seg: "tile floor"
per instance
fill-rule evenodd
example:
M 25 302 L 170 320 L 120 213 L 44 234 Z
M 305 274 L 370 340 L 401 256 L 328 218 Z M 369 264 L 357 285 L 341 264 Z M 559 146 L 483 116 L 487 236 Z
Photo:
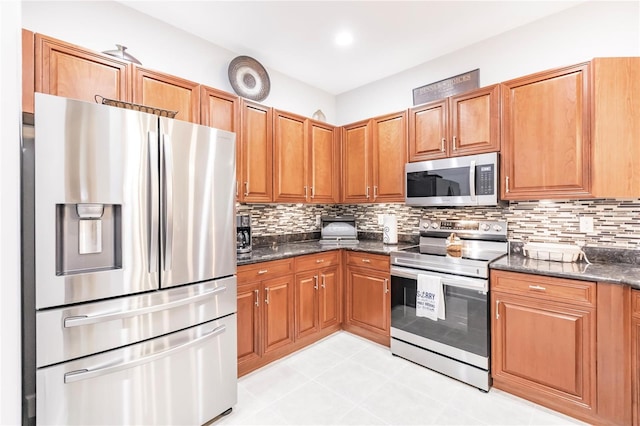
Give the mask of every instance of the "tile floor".
M 345 332 L 338 332 L 311 346 L 239 379 L 238 388 L 238 402 L 231 414 L 216 421 L 214 425 L 473 425 L 542 425 L 583 424 L 576 420 L 493 388 L 486 394 L 474 388 L 392 355 L 387 348 Z

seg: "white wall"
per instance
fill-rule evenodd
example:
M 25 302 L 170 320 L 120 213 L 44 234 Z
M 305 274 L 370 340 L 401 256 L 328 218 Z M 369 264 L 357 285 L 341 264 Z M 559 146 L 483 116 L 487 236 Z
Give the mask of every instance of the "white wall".
M 346 124 L 366 118 L 402 110 L 412 106 L 412 89 L 478 68 L 480 69 L 480 86 L 485 86 L 543 70 L 586 61 L 599 56 L 640 56 L 640 1 L 619 2 L 591 1 L 475 44 L 387 78 L 337 96 L 338 124 Z
M 113 50 L 116 43 L 127 46 L 128 52 L 140 60 L 145 67 L 187 79 L 232 93 L 227 73 L 228 65 L 232 59 L 246 53 L 229 51 L 116 2 L 109 1 L 25 1 L 22 7 L 22 26 L 27 29 L 69 42 L 96 51 Z M 267 69 L 271 82 L 270 94 L 262 103 L 276 108 L 310 117 L 319 107 L 325 114 L 329 123 L 336 123 L 336 109 L 334 96 L 278 72 Z
M 20 128 L 21 112 L 21 48 L 20 17 L 21 5 L 19 1 L 0 1 L 0 100 L 0 425 L 16 425 L 21 423 L 20 325 L 20 283 L 19 232 L 20 228 L 19 215 Z

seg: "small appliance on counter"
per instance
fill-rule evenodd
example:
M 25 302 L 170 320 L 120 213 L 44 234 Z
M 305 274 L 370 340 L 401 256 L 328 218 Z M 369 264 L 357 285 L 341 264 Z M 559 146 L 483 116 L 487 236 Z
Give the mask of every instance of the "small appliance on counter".
M 250 253 L 252 249 L 251 238 L 251 219 L 250 215 L 236 215 L 237 241 L 237 253 L 240 254 Z
M 354 216 L 323 216 L 321 219 L 321 235 L 320 244 L 358 244 L 357 234 L 357 230 Z

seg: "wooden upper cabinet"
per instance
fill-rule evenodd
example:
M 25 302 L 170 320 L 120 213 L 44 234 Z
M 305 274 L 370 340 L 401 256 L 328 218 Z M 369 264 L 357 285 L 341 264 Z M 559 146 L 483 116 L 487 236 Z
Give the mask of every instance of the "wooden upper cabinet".
M 308 184 L 310 188 L 307 202 L 333 204 L 339 202 L 340 180 L 340 161 L 339 140 L 340 134 L 337 128 L 328 124 L 312 120 L 308 120 L 308 137 L 309 145 L 308 168 Z
M 136 66 L 134 72 L 134 87 L 133 102 L 139 104 L 177 112 L 175 119 L 199 123 L 200 119 L 199 109 L 200 107 L 200 93 L 199 84 L 167 74 L 161 73 Z
M 34 37 L 34 33 L 26 29 L 22 29 L 22 112 L 34 113 L 35 70 L 34 67 L 35 63 L 35 58 L 34 45 L 35 41 Z
M 70 98 L 91 102 L 95 102 L 96 95 L 111 99 L 126 101 L 131 101 L 131 77 L 133 66 L 129 62 L 107 55 L 96 52 L 39 34 L 35 34 L 35 91 Z
M 409 161 L 413 162 L 438 159 L 442 158 L 500 151 L 500 85 L 493 85 L 468 92 L 448 98 L 413 107 L 409 111 Z
M 373 165 L 372 169 L 373 177 L 373 202 L 403 202 L 405 198 L 405 179 L 404 170 L 407 159 L 407 112 L 398 113 L 376 118 L 372 120 L 373 145 L 372 154 Z
M 450 148 L 451 148 L 450 156 L 457 156 L 500 151 L 500 85 L 494 85 L 458 95 L 450 98 L 451 140 Z
M 343 127 L 343 135 L 342 139 L 343 145 L 342 163 L 343 167 L 342 179 L 342 201 L 349 202 L 363 203 L 371 201 L 371 170 L 370 172 L 371 164 L 371 122 L 366 120 Z
M 274 160 L 273 164 L 274 174 L 274 202 L 305 202 L 311 190 L 307 184 L 308 145 L 306 127 L 306 119 L 301 116 L 274 110 L 274 135 L 273 139 L 274 151 Z
M 448 100 L 444 99 L 415 107 L 409 110 L 409 161 L 413 162 L 445 158 L 447 157 L 448 119 Z
M 272 132 L 273 126 L 273 112 L 272 108 L 250 101 L 243 99 L 241 105 L 240 156 L 237 160 L 238 192 L 238 201 L 250 203 L 273 202 L 272 192 L 273 182 L 273 136 Z
M 501 199 L 518 200 L 554 198 L 582 198 L 591 196 L 590 120 L 589 63 L 539 73 L 502 83 L 502 169 Z
M 618 198 L 640 198 L 640 56 L 630 58 L 595 58 L 592 62 L 592 106 L 593 110 L 592 129 L 592 192 L 595 197 Z
M 216 89 L 206 86 L 200 86 L 200 123 L 207 126 L 232 132 L 237 132 L 239 128 L 240 115 L 239 100 L 238 96 Z

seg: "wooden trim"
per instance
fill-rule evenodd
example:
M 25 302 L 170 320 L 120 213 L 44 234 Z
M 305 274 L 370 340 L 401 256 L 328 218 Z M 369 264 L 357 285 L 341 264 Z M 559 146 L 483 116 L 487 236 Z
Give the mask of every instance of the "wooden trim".
M 22 112 L 34 113 L 34 102 L 35 80 L 35 40 L 34 33 L 26 29 L 22 29 Z

